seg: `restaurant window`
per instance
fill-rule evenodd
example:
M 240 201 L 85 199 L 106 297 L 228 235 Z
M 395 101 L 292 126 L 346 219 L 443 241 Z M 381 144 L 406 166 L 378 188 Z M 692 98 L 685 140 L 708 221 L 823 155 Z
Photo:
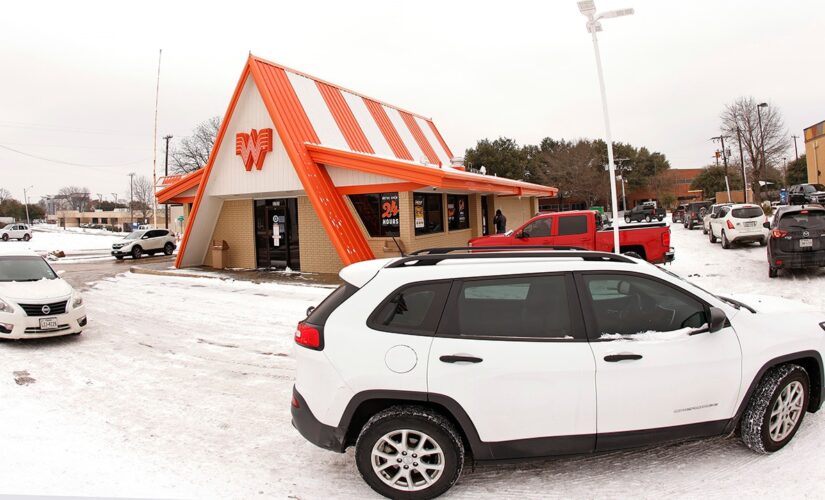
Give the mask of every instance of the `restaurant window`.
M 444 231 L 443 220 L 442 194 L 430 194 L 414 193 L 414 214 L 415 234 L 420 235 L 443 232 Z
M 469 199 L 467 195 L 447 195 L 448 229 L 453 230 L 467 229 L 470 225 L 469 218 Z
M 397 192 L 379 193 L 350 195 L 350 199 L 355 209 L 368 232 L 371 237 L 379 237 L 400 236 L 400 230 L 399 196 Z

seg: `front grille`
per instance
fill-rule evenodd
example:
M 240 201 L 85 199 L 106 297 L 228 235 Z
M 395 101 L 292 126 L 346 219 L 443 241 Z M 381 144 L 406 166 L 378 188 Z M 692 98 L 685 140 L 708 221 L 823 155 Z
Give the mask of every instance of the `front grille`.
M 70 325 L 60 325 L 55 329 L 42 329 L 35 327 L 30 327 L 25 329 L 25 333 L 28 334 L 52 333 L 70 329 Z
M 22 309 L 26 312 L 27 316 L 48 316 L 64 314 L 66 311 L 67 301 L 58 302 L 47 304 L 19 304 Z M 43 306 L 48 306 L 48 312 L 43 311 Z

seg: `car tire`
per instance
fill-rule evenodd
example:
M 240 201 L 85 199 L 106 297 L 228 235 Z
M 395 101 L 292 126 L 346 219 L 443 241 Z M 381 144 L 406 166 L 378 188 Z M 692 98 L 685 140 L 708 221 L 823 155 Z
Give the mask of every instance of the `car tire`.
M 650 223 L 652 219 L 651 218 L 648 214 L 646 217 L 645 215 L 645 222 Z
M 708 232 L 709 237 L 709 241 L 711 244 L 715 244 L 717 241 L 717 239 L 713 233 L 713 231 L 711 227 Z
M 703 234 L 707 235 L 708 234 L 708 230 L 705 226 L 704 223 L 702 227 L 703 233 Z
M 792 364 L 783 364 L 768 371 L 763 377 L 750 399 L 740 422 L 741 439 L 747 447 L 756 452 L 765 454 L 777 451 L 786 445 L 793 437 L 801 425 L 808 407 L 810 385 L 808 373 L 803 367 Z
M 133 258 L 134 259 L 140 259 L 142 255 L 142 248 L 138 246 L 136 246 L 131 250 L 131 254 Z
M 763 238 L 759 241 L 759 245 L 763 247 L 767 245 L 767 238 Z
M 2 236 L 2 240 L 4 241 L 8 241 L 9 239 L 9 235 L 7 234 L 3 234 Z
M 769 278 L 776 278 L 778 275 L 778 269 L 774 267 L 769 265 L 769 270 L 768 274 Z
M 693 229 L 693 222 L 691 219 L 687 224 L 687 229 L 692 231 Z
M 664 216 L 659 216 L 661 217 L 657 217 L 657 220 L 660 222 L 664 220 Z
M 174 249 L 174 245 L 171 243 L 166 243 L 163 250 L 164 254 L 168 256 L 173 254 Z
M 388 498 L 405 499 L 426 499 L 436 497 L 446 492 L 458 479 L 464 466 L 465 454 L 463 442 L 453 424 L 443 416 L 427 408 L 418 406 L 395 406 L 377 413 L 365 424 L 358 437 L 355 448 L 355 457 L 358 470 L 364 480 L 374 491 Z M 441 470 L 421 467 L 426 463 L 421 458 L 426 459 L 430 465 L 441 465 Z M 422 441 L 426 455 L 416 456 Z M 423 477 L 427 473 L 432 483 L 427 487 Z M 412 484 L 415 490 L 407 489 L 406 484 Z M 406 437 L 406 444 L 401 442 Z
M 724 229 L 721 233 L 721 244 L 723 249 L 729 249 L 731 248 L 731 244 L 729 240 L 728 240 L 725 232 Z
M 631 218 L 628 216 L 627 215 L 624 219 L 626 223 L 630 223 L 631 222 Z
M 25 234 L 23 238 L 23 242 L 24 241 L 28 242 L 31 238 L 32 237 L 28 234 Z

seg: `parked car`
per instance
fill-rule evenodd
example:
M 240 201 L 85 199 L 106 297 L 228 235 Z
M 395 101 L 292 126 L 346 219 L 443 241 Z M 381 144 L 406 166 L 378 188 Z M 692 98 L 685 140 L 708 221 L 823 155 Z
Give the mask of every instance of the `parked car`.
M 80 334 L 87 323 L 85 309 L 81 295 L 59 276 L 42 257 L 28 250 L 1 250 L 0 255 L 0 339 L 26 339 L 74 334 Z
M 683 225 L 686 229 L 692 230 L 697 225 L 701 223 L 704 215 L 713 203 L 712 201 L 701 201 L 697 202 L 692 202 L 688 204 L 685 210 L 685 214 L 682 221 Z
M 13 239 L 28 241 L 32 238 L 32 229 L 26 224 L 17 223 L 6 226 L 0 230 L 0 239 L 6 241 Z
M 169 230 L 163 229 L 152 229 L 150 230 L 140 230 L 132 232 L 119 241 L 113 244 L 111 253 L 116 259 L 121 260 L 126 256 L 131 256 L 135 259 L 139 259 L 144 254 L 152 255 L 162 252 L 166 255 L 171 255 L 174 251 L 176 247 L 176 242 L 175 238 Z
M 805 207 L 795 206 L 784 206 L 777 209 L 772 224 L 764 223 L 766 227 L 770 228 L 770 236 L 768 244 L 768 250 L 769 278 L 777 277 L 779 269 L 794 269 L 812 267 L 825 267 L 825 209 L 820 206 L 814 205 Z
M 718 214 L 719 210 L 724 206 L 729 206 L 733 203 L 722 203 L 720 204 L 715 204 L 711 205 L 702 218 L 703 234 L 708 234 L 710 222 L 712 216 Z
M 658 267 L 627 256 L 585 251 L 450 253 L 434 249 L 399 258 L 373 260 L 350 265 L 339 273 L 344 283 L 298 324 L 295 334 L 296 377 L 291 403 L 292 423 L 307 440 L 323 448 L 341 453 L 352 446 L 359 475 L 377 492 L 390 498 L 431 498 L 446 492 L 458 479 L 466 462 L 517 459 L 618 450 L 661 442 L 732 434 L 737 428 L 745 445 L 760 454 L 781 450 L 798 431 L 806 412 L 815 412 L 822 406 L 825 341 L 822 312 L 772 313 L 760 301 L 752 308 L 747 297 L 729 298 L 714 295 Z
M 825 187 L 821 184 L 806 184 L 793 185 L 788 191 L 788 196 L 789 204 L 791 205 L 814 204 L 812 203 L 820 204 L 825 203 Z
M 750 204 L 735 204 L 720 208 L 717 214 L 710 218 L 709 230 L 708 234 L 710 243 L 716 243 L 717 239 L 721 240 L 722 248 L 729 249 L 735 243 L 744 243 L 757 242 L 762 246 L 766 246 L 770 231 L 763 225 L 768 220 L 761 206 Z
M 685 213 L 687 208 L 687 204 L 682 204 L 672 211 L 672 222 L 675 223 L 677 222 L 682 223 L 684 219 Z
M 626 223 L 643 221 L 650 222 L 655 219 L 661 221 L 665 218 L 666 212 L 664 208 L 658 208 L 654 205 L 645 203 L 645 204 L 638 205 L 624 214 L 624 219 Z
M 564 246 L 590 250 L 613 251 L 613 238 L 612 227 L 608 226 L 602 214 L 596 211 L 585 210 L 539 214 L 526 222 L 513 231 L 501 234 L 480 237 L 469 240 L 468 245 L 474 247 L 505 246 Z M 638 227 L 626 226 L 620 228 L 620 249 L 621 253 L 632 252 L 642 258 L 654 263 L 671 262 L 674 258 L 674 252 L 670 245 L 670 228 L 663 222 Z

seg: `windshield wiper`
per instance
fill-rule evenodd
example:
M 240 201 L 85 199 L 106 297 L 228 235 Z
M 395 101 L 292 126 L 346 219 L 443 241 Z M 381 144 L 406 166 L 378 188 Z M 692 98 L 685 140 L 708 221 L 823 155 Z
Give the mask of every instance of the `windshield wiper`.
M 732 305 L 737 309 L 739 309 L 743 307 L 752 313 L 756 314 L 757 312 L 756 310 L 744 303 L 731 298 L 719 295 L 718 298 Z

